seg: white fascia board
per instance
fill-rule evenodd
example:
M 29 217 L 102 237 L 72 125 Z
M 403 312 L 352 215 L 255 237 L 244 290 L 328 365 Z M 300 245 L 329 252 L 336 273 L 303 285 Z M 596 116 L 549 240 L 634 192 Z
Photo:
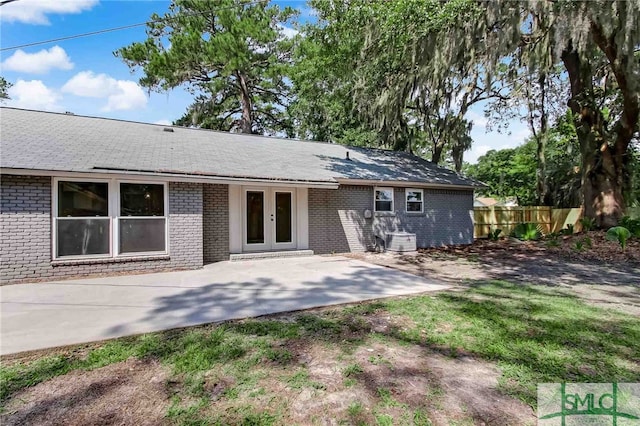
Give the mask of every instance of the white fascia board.
M 464 190 L 475 190 L 481 188 L 470 185 L 442 184 L 410 181 L 386 181 L 378 180 L 356 179 L 346 179 L 336 178 L 336 181 L 341 185 L 360 185 L 382 187 L 400 187 L 422 189 L 422 188 L 429 189 L 441 189 Z
M 207 183 L 214 184 L 241 185 L 252 185 L 286 187 L 298 187 L 328 189 L 338 189 L 339 185 L 337 182 L 315 182 L 295 181 L 277 180 L 253 178 L 218 177 L 214 176 L 202 177 L 190 175 L 136 172 L 134 171 L 125 173 L 93 172 L 88 172 L 44 170 L 28 169 L 6 168 L 0 168 L 0 174 L 13 175 L 47 176 L 56 177 L 104 179 L 127 179 L 142 178 L 146 181 L 173 182 Z

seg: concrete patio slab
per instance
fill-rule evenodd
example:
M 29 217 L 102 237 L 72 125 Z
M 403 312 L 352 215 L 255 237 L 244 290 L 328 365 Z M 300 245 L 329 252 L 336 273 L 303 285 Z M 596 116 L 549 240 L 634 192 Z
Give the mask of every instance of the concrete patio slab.
M 214 263 L 199 270 L 61 281 L 32 284 L 9 285 L 0 287 L 1 314 L 0 339 L 0 354 L 5 355 L 20 352 L 88 342 L 123 336 L 233 319 L 252 317 L 273 313 L 447 289 L 449 286 L 395 270 L 340 256 L 311 256 L 306 257 Z

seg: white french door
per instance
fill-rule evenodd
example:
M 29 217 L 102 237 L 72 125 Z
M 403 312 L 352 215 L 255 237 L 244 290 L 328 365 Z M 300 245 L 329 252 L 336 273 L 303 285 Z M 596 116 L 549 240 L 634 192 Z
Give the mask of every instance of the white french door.
M 262 188 L 244 187 L 243 192 L 243 251 L 262 251 L 296 249 L 296 208 L 295 189 L 279 188 Z

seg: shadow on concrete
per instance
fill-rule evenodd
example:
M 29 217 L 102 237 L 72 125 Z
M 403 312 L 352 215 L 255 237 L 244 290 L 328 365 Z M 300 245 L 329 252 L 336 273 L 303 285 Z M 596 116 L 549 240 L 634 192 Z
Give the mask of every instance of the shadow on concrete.
M 350 261 L 349 273 L 326 276 L 316 281 L 308 280 L 292 284 L 286 282 L 287 271 L 281 271 L 283 280 L 271 277 L 258 277 L 253 280 L 217 282 L 212 278 L 212 282 L 174 294 L 153 299 L 153 307 L 140 322 L 151 324 L 161 324 L 163 329 L 167 329 L 234 319 L 260 316 L 268 314 L 293 311 L 329 305 L 334 305 L 441 289 L 446 287 L 435 280 L 426 281 L 390 268 L 380 268 Z M 123 322 L 108 329 L 105 335 L 124 335 L 130 332 L 130 323 Z M 345 258 L 336 258 L 335 262 L 345 262 Z M 237 263 L 237 268 L 243 268 L 242 263 Z M 330 258 L 322 262 L 330 262 Z

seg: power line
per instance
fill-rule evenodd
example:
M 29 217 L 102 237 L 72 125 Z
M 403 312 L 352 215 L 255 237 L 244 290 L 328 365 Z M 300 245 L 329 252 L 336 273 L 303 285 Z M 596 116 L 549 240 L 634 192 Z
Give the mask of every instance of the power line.
M 92 32 L 63 37 L 42 41 L 19 45 L 5 48 L 1 48 L 0 51 L 13 50 L 28 47 L 52 43 L 67 40 L 85 37 L 111 32 L 117 31 L 125 29 L 132 28 L 145 25 L 155 21 L 149 21 L 144 23 L 133 24 L 126 26 L 112 28 L 100 30 Z
M 145 26 L 149 24 L 164 21 L 177 19 L 185 15 L 169 18 L 164 18 L 123 26 L 105 29 L 84 33 L 52 39 L 8 47 L 4 48 L 0 48 L 0 51 L 12 50 L 46 44 L 96 35 L 128 29 L 141 26 Z M 195 16 L 230 9 L 239 6 L 249 6 L 264 2 L 266 0 L 257 0 L 250 2 L 236 4 L 232 6 L 222 7 L 207 11 L 190 13 L 185 16 Z M 0 5 L 2 5 L 18 0 L 4 0 Z

